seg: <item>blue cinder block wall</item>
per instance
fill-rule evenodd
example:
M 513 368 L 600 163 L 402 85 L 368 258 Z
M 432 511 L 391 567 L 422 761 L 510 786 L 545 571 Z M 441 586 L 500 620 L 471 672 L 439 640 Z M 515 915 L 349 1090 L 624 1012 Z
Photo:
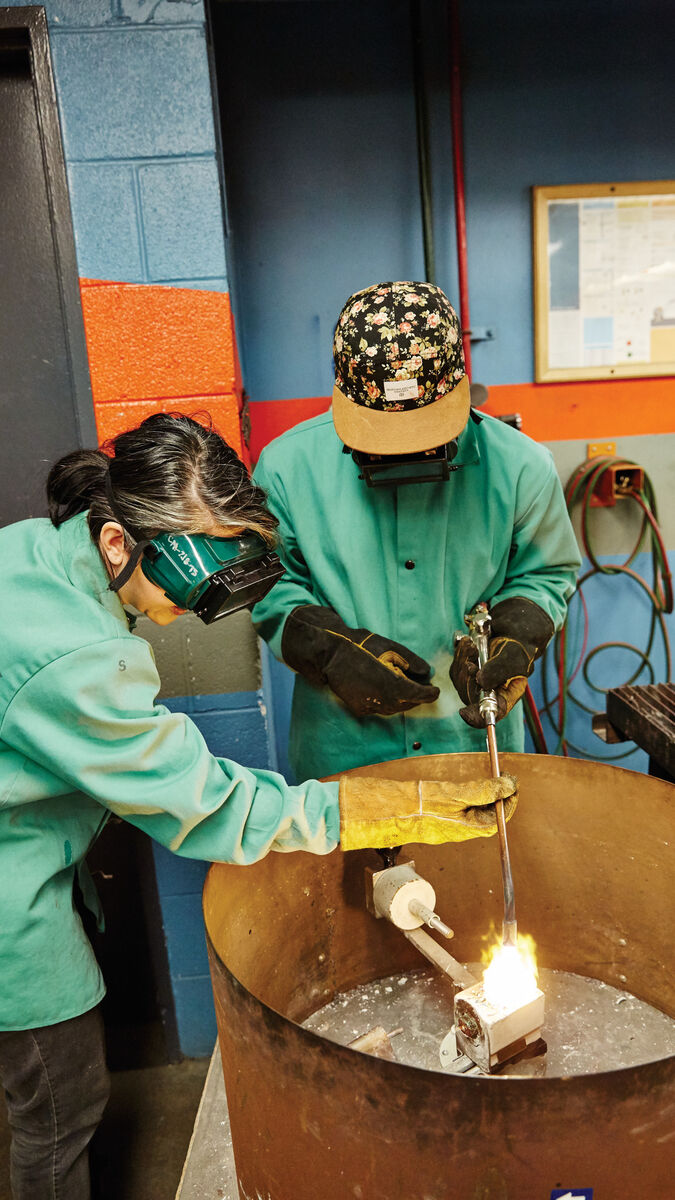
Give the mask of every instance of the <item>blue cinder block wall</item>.
M 134 283 L 161 283 L 228 291 L 222 212 L 202 0 L 47 0 L 46 7 L 67 168 L 80 276 Z
M 189 1056 L 198 1056 L 212 1051 L 216 1035 L 212 993 L 206 953 L 201 903 L 201 894 L 207 866 L 202 862 L 179 859 L 163 847 L 154 845 L 154 856 L 181 1050 Z M 244 692 L 166 699 L 167 706 L 176 711 L 186 711 L 199 727 L 213 753 L 236 760 L 246 766 L 259 767 L 270 765 L 268 733 L 262 713 L 262 692 Z
M 68 178 L 80 277 L 143 284 L 159 284 L 224 292 L 228 290 L 222 199 L 220 191 L 202 0 L 45 0 Z M 158 630 L 143 617 L 139 631 L 153 644 L 163 684 L 163 696 L 171 708 L 189 712 L 214 753 L 263 768 L 271 765 L 257 645 L 249 624 L 237 617 L 210 630 L 189 616 L 180 629 Z M 193 1056 L 211 1053 L 216 1032 L 201 910 L 201 889 L 207 865 L 180 859 L 155 846 L 156 871 L 182 1053 Z

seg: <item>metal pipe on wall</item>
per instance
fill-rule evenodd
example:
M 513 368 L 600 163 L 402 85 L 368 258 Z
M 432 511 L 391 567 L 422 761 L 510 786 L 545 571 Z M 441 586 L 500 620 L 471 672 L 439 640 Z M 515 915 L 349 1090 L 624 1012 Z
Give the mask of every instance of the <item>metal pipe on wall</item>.
M 424 74 L 421 21 L 421 0 L 410 0 L 410 19 L 413 62 L 413 80 L 415 104 L 419 182 L 424 254 L 425 280 L 431 283 L 436 282 L 431 168 L 429 146 L 429 123 Z
M 471 349 L 466 224 L 461 79 L 459 0 L 448 0 L 448 21 L 450 44 L 450 88 L 453 170 L 459 287 L 460 312 L 466 372 L 471 380 Z

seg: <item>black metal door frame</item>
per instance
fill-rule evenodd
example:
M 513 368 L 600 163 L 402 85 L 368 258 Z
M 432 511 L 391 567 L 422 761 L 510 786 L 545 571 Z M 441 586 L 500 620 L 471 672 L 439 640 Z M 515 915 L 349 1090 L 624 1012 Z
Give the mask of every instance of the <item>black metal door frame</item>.
M 47 20 L 44 6 L 0 7 L 0 57 L 18 55 L 23 66 L 28 55 L 41 152 L 63 330 L 73 418 L 79 444 L 85 448 L 99 445 L 93 406 L 68 185 L 51 59 Z M 137 920 L 144 928 L 136 931 L 137 955 L 148 952 L 155 989 L 154 998 L 163 1029 L 164 1046 L 160 1061 L 177 1061 L 180 1056 L 171 983 L 150 840 L 127 825 L 124 842 L 115 829 L 105 830 L 100 843 L 92 849 L 91 864 L 103 874 L 102 897 L 113 911 L 111 924 Z M 116 907 L 110 899 L 110 862 L 126 866 L 138 883 L 138 894 L 132 898 L 125 894 Z M 116 948 L 102 946 L 94 930 L 89 931 L 100 956 Z M 144 1064 L 145 1047 L 141 1044 L 136 1052 L 141 1060 L 121 1063 L 125 1067 Z M 132 899 L 139 905 L 136 913 L 128 911 Z M 124 930 L 118 931 L 118 944 L 124 939 Z M 127 856 L 131 858 L 131 865 L 124 863 Z M 147 1053 L 155 1053 L 154 1043 Z
M 44 6 L 5 7 L 0 8 L 0 51 L 29 51 L 38 125 L 45 171 L 45 178 L 56 262 L 62 315 L 65 333 L 74 414 L 81 446 L 94 446 L 98 444 L 92 397 L 79 286 L 79 279 L 66 171 L 51 60 L 47 21 Z

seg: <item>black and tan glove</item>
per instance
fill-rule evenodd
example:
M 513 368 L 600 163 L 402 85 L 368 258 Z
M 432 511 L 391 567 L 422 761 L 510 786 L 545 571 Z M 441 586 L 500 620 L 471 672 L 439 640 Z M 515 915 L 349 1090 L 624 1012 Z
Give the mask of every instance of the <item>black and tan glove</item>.
M 513 777 L 505 775 L 497 779 L 474 780 L 462 783 L 446 781 L 400 781 L 367 776 L 347 775 L 340 780 L 340 841 L 343 850 L 416 843 L 439 844 L 492 836 L 498 831 L 494 801 L 503 800 L 506 821 L 514 814 L 517 803 L 517 784 Z
M 450 670 L 451 681 L 467 707 L 460 710 L 460 715 L 465 722 L 474 728 L 483 728 L 484 720 L 479 709 L 480 691 L 495 691 L 498 704 L 497 721 L 507 715 L 524 693 L 536 659 L 541 656 L 554 632 L 554 625 L 551 619 L 539 606 L 529 599 L 515 597 L 500 602 L 491 609 L 491 634 L 486 665 L 480 670 L 477 647 L 470 637 L 463 637 L 457 644 Z
M 284 662 L 316 686 L 328 685 L 357 718 L 372 715 L 389 716 L 438 699 L 439 689 L 429 684 L 430 664 L 403 645 L 364 629 L 350 629 L 330 607 L 309 606 L 295 608 L 284 624 L 281 648 Z

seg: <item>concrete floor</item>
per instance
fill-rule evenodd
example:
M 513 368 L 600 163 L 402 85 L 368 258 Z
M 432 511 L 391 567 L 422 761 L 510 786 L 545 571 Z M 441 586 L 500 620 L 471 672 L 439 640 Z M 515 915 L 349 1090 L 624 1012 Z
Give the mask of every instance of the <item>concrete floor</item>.
M 183 1060 L 180 1064 L 147 1067 L 135 1070 L 113 1072 L 111 1098 L 97 1135 L 92 1170 L 96 1184 L 94 1194 L 97 1200 L 174 1200 L 191 1137 L 209 1063 L 209 1059 Z M 0 1200 L 10 1200 L 9 1179 L 9 1133 L 4 1102 L 0 1099 Z
M 239 1194 L 232 1144 L 232 1137 L 219 1048 L 216 1044 L 207 1076 L 176 1200 L 238 1200 Z

